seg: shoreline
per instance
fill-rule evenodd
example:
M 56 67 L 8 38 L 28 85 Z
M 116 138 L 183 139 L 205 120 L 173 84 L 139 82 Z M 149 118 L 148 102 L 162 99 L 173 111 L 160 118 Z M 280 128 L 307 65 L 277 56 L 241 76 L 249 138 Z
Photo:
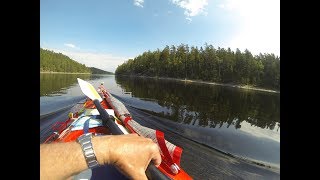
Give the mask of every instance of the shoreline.
M 268 89 L 266 89 L 245 85 L 241 86 L 243 85 L 230 84 L 218 83 L 207 81 L 198 80 L 182 79 L 176 78 L 162 77 L 158 77 L 140 76 L 128 76 L 131 77 L 136 77 L 151 78 L 155 79 L 172 80 L 179 81 L 189 83 L 196 83 L 205 84 L 214 85 L 230 87 L 238 88 L 243 89 L 259 91 L 274 93 L 279 93 L 280 95 L 280 91 Z
M 49 71 L 51 72 L 46 72 L 40 71 L 40 75 L 41 73 L 46 74 L 92 74 L 90 73 L 79 73 L 65 72 L 55 72 L 51 71 L 53 72 Z

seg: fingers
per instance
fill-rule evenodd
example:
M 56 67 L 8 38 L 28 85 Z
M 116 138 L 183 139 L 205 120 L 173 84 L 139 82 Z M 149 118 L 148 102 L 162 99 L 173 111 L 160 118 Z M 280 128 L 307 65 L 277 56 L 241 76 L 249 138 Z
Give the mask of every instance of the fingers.
M 148 180 L 148 179 L 145 173 L 143 172 L 142 173 L 138 173 L 140 174 L 131 178 L 134 180 Z
M 154 143 L 154 146 L 152 148 L 153 152 L 152 157 L 151 156 L 153 162 L 156 167 L 160 166 L 162 160 L 159 150 L 158 146 Z
M 113 152 L 110 158 L 110 160 L 112 156 L 112 161 L 124 174 L 133 179 L 147 179 L 145 172 L 151 160 L 154 165 L 158 167 L 161 163 L 162 159 L 161 158 L 160 151 L 157 144 L 153 142 L 150 138 L 146 138 L 142 137 L 137 134 L 129 134 L 127 135 L 113 136 L 114 138 L 112 145 L 113 147 L 111 152 Z
M 160 154 L 158 154 L 155 156 L 156 157 L 152 159 L 153 162 L 156 167 L 159 167 L 162 161 Z
M 162 159 L 161 158 L 160 151 L 157 144 L 152 141 L 153 140 L 149 138 L 145 138 L 143 139 L 148 141 L 148 143 L 151 143 L 150 150 L 151 158 L 150 158 L 153 162 L 156 167 L 158 167 L 161 163 Z

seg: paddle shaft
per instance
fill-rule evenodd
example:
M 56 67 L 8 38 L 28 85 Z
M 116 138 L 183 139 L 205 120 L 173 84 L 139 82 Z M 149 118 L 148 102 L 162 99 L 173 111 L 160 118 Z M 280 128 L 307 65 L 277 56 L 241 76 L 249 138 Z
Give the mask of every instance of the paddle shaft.
M 93 100 L 93 101 L 102 119 L 104 124 L 107 125 L 112 133 L 112 134 L 119 135 L 124 134 L 116 124 L 110 117 L 110 116 L 106 111 L 101 105 L 98 99 Z M 166 180 L 170 180 L 170 178 L 169 178 L 159 171 L 155 166 L 155 165 L 150 163 L 147 168 L 146 173 L 149 179 L 155 179 Z
M 110 130 L 113 133 L 111 134 L 119 135 L 124 134 L 120 129 L 115 123 L 115 122 L 111 120 L 110 116 L 106 111 L 101 105 L 99 101 L 99 100 L 96 99 L 93 101 L 102 119 L 104 125 L 107 125 Z

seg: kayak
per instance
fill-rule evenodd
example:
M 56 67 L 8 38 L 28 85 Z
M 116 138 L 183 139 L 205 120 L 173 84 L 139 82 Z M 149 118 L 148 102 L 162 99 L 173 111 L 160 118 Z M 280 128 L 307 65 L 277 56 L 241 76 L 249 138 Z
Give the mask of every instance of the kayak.
M 182 179 L 187 180 L 192 178 L 188 173 L 183 170 L 180 164 L 181 157 L 183 150 L 182 148 L 173 144 L 165 139 L 162 131 L 152 129 L 141 125 L 134 120 L 132 116 L 123 103 L 110 94 L 105 88 L 102 82 L 96 90 L 90 83 L 78 78 L 78 82 L 82 91 L 87 97 L 85 101 L 77 104 L 71 110 L 65 121 L 59 122 L 52 126 L 53 133 L 44 141 L 44 143 L 67 142 L 74 141 L 83 134 L 91 132 L 96 136 L 110 135 L 127 134 L 135 133 L 141 136 L 152 139 L 159 147 L 161 153 L 162 161 L 159 167 L 156 167 L 150 163 L 147 169 L 146 174 L 149 179 L 167 179 L 178 180 Z M 91 177 L 95 177 L 105 175 L 110 179 L 110 177 L 120 179 L 125 177 L 113 167 L 109 165 L 105 165 L 92 169 L 92 173 Z M 98 173 L 99 169 L 104 172 L 102 173 Z M 94 175 L 95 173 L 99 175 Z

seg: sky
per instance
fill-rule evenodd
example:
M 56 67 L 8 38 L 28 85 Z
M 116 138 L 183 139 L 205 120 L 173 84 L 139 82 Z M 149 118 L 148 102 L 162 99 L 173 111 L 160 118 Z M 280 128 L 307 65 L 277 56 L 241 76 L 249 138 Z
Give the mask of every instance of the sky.
M 103 70 L 114 72 L 118 65 L 147 51 L 161 50 L 166 46 L 185 44 L 200 47 L 207 43 L 212 45 L 216 48 L 230 48 L 234 51 L 238 48 L 243 52 L 246 48 L 254 55 L 261 53 L 273 53 L 280 57 L 280 0 L 112 0 L 40 0 L 40 47 L 64 54 L 77 61 L 90 67 L 95 67 Z

